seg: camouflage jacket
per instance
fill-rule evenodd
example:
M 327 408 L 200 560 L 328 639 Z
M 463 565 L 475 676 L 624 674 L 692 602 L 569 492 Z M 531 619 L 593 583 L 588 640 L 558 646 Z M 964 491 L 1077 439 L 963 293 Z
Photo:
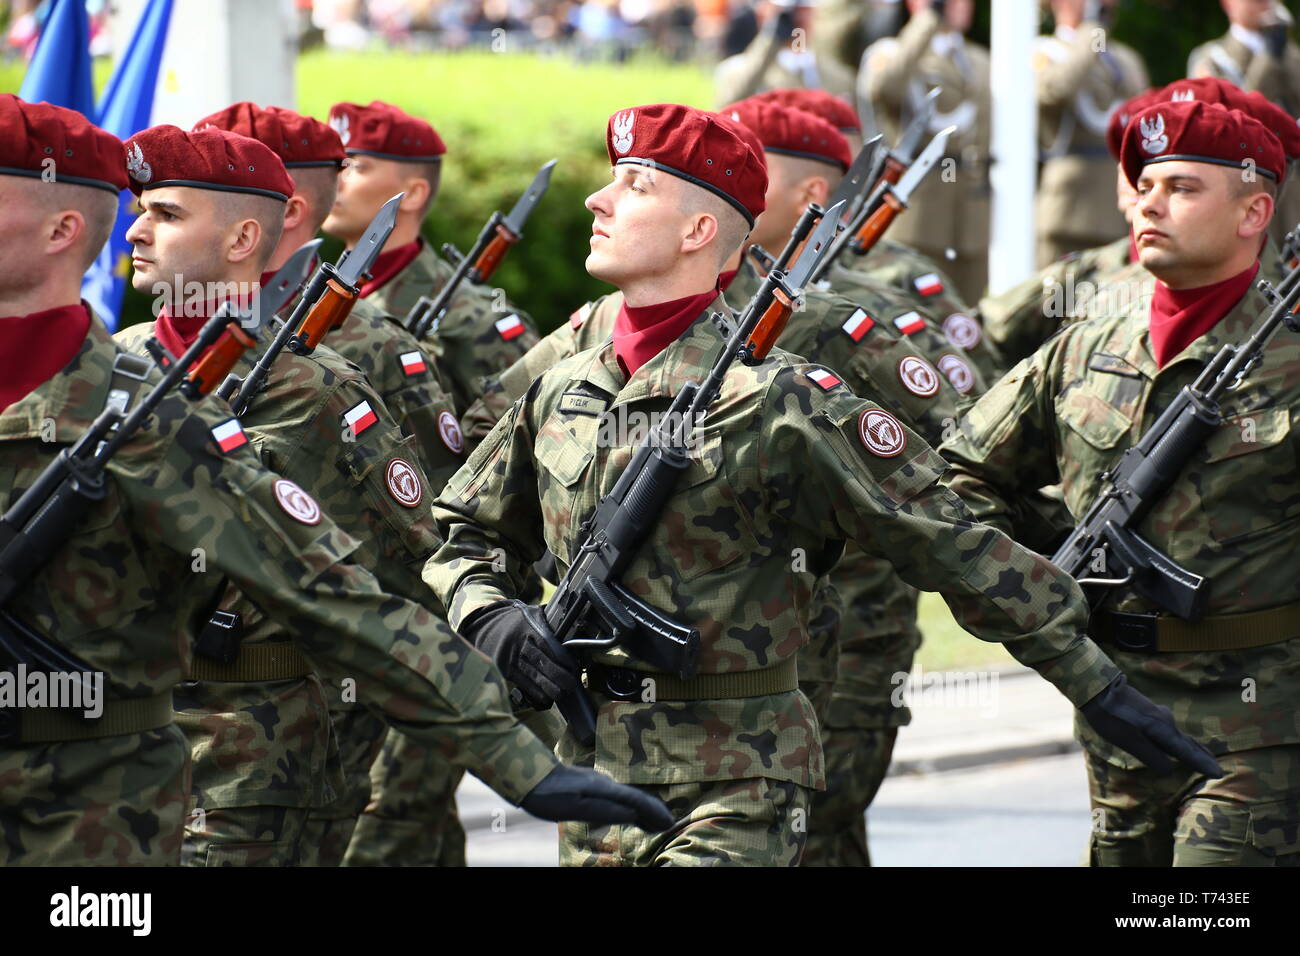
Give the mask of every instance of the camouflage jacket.
M 413 438 L 420 463 L 432 489 L 439 489 L 464 462 L 466 450 L 451 397 L 440 381 L 437 367 L 433 359 L 413 336 L 368 300 L 359 299 L 354 304 L 350 315 L 341 327 L 330 332 L 325 341 L 331 349 L 360 369 L 399 424 L 402 434 Z
M 998 361 L 979 324 L 971 316 L 971 310 L 957 291 L 957 287 L 930 258 L 901 243 L 884 238 L 865 256 L 854 255 L 851 250 L 842 254 L 825 277 L 832 289 L 850 298 L 857 298 L 862 291 L 890 287 L 902 294 L 926 319 L 931 328 L 941 332 L 947 342 L 958 347 L 975 366 L 982 380 L 996 381 Z M 925 349 L 932 362 L 939 356 Z
M 9 610 L 29 625 L 55 638 L 105 676 L 106 691 L 116 698 L 167 694 L 189 669 L 193 623 L 213 606 L 225 575 L 237 582 L 259 605 L 294 627 L 294 638 L 322 672 L 356 681 L 358 696 L 386 712 L 403 730 L 444 749 L 449 758 L 478 772 L 509 799 L 520 799 L 556 764 L 554 756 L 512 718 L 497 671 L 425 609 L 386 594 L 367 571 L 347 560 L 360 545 L 323 514 L 314 515 L 285 480 L 262 467 L 249 443 L 230 444 L 224 453 L 212 433 L 233 421 L 228 411 L 212 400 L 192 404 L 170 396 L 109 464 L 107 490 L 56 556 L 13 601 Z M 5 803 L 23 817 L 0 814 L 10 858 L 23 856 L 24 819 L 56 813 L 65 788 L 78 807 L 97 803 L 104 828 L 87 821 L 79 830 L 88 859 L 117 851 L 101 845 L 111 822 L 146 813 L 131 798 L 183 773 L 188 752 L 181 735 L 166 731 L 74 742 L 0 748 L 0 779 L 5 781 Z M 11 505 L 61 449 L 78 438 L 105 406 L 116 347 L 102 325 L 94 321 L 80 351 L 64 370 L 0 414 L 0 506 Z M 170 851 L 155 850 L 141 833 L 131 836 L 133 860 L 174 862 L 184 810 L 183 800 L 168 820 L 143 821 L 147 831 L 174 838 Z
M 426 338 L 437 362 L 440 376 L 449 389 L 457 415 L 462 415 L 481 393 L 485 379 L 496 375 L 516 361 L 538 341 L 534 320 L 507 300 L 502 291 L 464 281 L 456 292 L 450 308 L 437 327 L 427 333 Z M 452 276 L 453 268 L 435 252 L 427 241 L 421 239 L 421 249 L 416 258 L 383 286 L 369 294 L 367 300 L 400 324 L 421 296 L 434 296 Z
M 979 518 L 1013 532 L 1008 503 L 1025 491 L 1060 482 L 1071 515 L 1080 518 L 1100 491 L 1099 475 L 1116 462 L 1224 343 L 1239 343 L 1267 304 L 1253 287 L 1223 320 L 1159 370 L 1150 349 L 1148 327 L 1149 298 L 1134 303 L 1125 314 L 1070 325 L 1018 365 L 968 411 L 959 434 L 941 448 L 952 468 L 947 481 Z M 1295 542 L 1300 526 L 1300 488 L 1296 467 L 1296 418 L 1300 411 L 1300 341 L 1285 329 L 1273 339 L 1262 362 L 1224 401 L 1225 422 L 1135 530 L 1174 560 L 1210 581 L 1208 615 L 1233 614 L 1288 604 L 1300 598 L 1294 571 Z M 1133 686 L 1171 709 L 1181 729 L 1218 753 L 1300 742 L 1300 629 L 1295 640 L 1251 649 L 1210 653 L 1114 654 Z M 1124 767 L 1137 765 L 1081 726 L 1082 738 L 1089 749 Z M 1121 589 L 1108 606 L 1120 611 L 1150 613 L 1157 609 L 1137 595 Z M 1258 696 L 1243 691 L 1247 679 L 1258 684 Z
M 1129 265 L 1130 238 L 1125 236 L 1105 245 L 1072 253 L 1049 265 L 1021 283 L 998 295 L 985 297 L 979 304 L 977 315 L 988 341 L 997 349 L 1003 370 L 1030 355 L 1059 328 L 1074 321 L 1099 315 L 1104 299 L 1097 296 L 1098 286 L 1108 282 Z
M 937 483 L 944 464 L 922 439 L 878 406 L 855 397 L 825 369 L 803 365 L 779 349 L 756 367 L 733 365 L 662 518 L 622 581 L 642 598 L 702 632 L 701 675 L 767 670 L 794 656 L 806 641 L 813 586 L 849 538 L 872 555 L 890 558 L 909 584 L 943 591 L 960 622 L 986 640 L 1001 641 L 1080 704 L 1100 691 L 1115 669 L 1085 635 L 1086 603 L 1072 581 L 995 530 L 971 523 L 959 500 Z M 611 344 L 580 353 L 544 373 L 473 454 L 433 507 L 445 543 L 425 569 L 426 579 L 447 605 L 454 627 L 479 608 L 514 595 L 527 569 L 549 547 L 564 572 L 579 541 L 580 524 L 630 461 L 638 435 L 601 428 L 601 409 L 616 417 L 662 413 L 684 382 L 703 380 L 722 344 L 708 317 L 718 300 L 677 340 L 625 381 Z M 820 788 L 823 768 L 816 724 L 807 699 L 797 691 L 743 699 L 648 703 L 601 701 L 595 766 L 626 782 L 658 784 L 765 776 Z M 603 664 L 641 666 L 616 647 L 593 658 Z

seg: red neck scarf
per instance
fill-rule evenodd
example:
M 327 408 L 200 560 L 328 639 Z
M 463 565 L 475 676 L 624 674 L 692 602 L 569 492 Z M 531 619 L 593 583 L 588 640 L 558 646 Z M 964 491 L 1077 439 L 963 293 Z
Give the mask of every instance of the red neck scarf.
M 0 318 L 0 413 L 29 394 L 52 377 L 72 360 L 85 339 L 91 323 L 90 312 L 79 303 L 21 316 Z
M 370 271 L 373 277 L 360 288 L 360 298 L 365 298 L 389 282 L 419 255 L 422 247 L 422 240 L 418 238 L 410 243 L 379 253 Z
M 187 314 L 197 311 L 193 303 L 183 303 L 182 311 L 184 315 L 172 315 L 170 305 L 164 305 L 154 323 L 154 335 L 172 356 L 179 357 L 194 342 L 206 321 L 220 308 L 225 299 L 219 298 L 204 302 L 201 306 L 197 306 L 198 315 Z M 242 307 L 248 304 L 242 301 L 238 304 Z
M 1163 368 L 1166 363 L 1218 323 L 1245 295 L 1260 268 L 1257 262 L 1239 274 L 1212 285 L 1189 289 L 1174 290 L 1157 280 L 1150 308 L 1149 328 L 1151 347 L 1159 367 Z
M 624 373 L 628 378 L 680 336 L 719 293 L 716 289 L 658 304 L 642 307 L 629 307 L 624 300 L 616 319 L 612 337 L 617 359 Z

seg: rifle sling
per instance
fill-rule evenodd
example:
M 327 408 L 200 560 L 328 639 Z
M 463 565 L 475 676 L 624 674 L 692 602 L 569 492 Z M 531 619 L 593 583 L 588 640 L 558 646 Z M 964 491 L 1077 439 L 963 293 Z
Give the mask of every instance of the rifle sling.
M 1239 614 L 1212 616 L 1193 623 L 1171 615 L 1152 615 L 1100 610 L 1093 613 L 1088 630 L 1095 640 L 1135 653 L 1208 652 L 1239 650 L 1279 643 L 1300 637 L 1300 601 L 1282 606 Z
M 651 693 L 653 701 L 683 701 L 737 699 L 772 695 L 797 690 L 798 682 L 796 659 L 791 658 L 763 670 L 718 674 L 702 674 L 685 681 L 671 674 L 636 670 L 592 664 L 587 667 L 587 687 L 594 692 L 619 699 L 641 700 L 644 692 Z M 642 682 L 647 679 L 654 681 L 653 691 Z M 618 689 L 621 693 L 610 693 L 611 689 Z
M 286 680 L 303 677 L 313 673 L 315 669 L 298 647 L 290 642 L 241 645 L 236 660 L 229 664 L 195 654 L 190 670 L 189 679 L 224 682 L 256 682 Z
M 9 739 L 19 745 L 55 742 L 88 740 L 120 735 L 140 733 L 165 727 L 174 721 L 171 690 L 155 696 L 123 699 L 106 699 L 102 701 L 103 713 L 95 719 L 84 718 L 79 711 L 66 711 L 47 708 L 8 708 L 3 711 L 7 721 L 17 721 L 17 735 Z

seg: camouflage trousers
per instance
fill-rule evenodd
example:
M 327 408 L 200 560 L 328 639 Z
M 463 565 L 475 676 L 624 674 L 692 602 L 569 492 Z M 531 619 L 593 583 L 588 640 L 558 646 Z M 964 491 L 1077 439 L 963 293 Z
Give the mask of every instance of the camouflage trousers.
M 263 806 L 247 806 L 230 808 L 193 810 L 187 822 L 181 864 L 194 867 L 249 866 L 283 867 L 315 865 L 314 847 L 302 838 L 310 809 L 302 807 Z
M 465 866 L 465 834 L 457 814 L 455 792 L 464 774 L 438 754 L 395 731 L 389 730 L 380 754 L 370 767 L 369 790 L 371 798 L 357 822 L 344 858 L 344 866 Z
M 1087 753 L 1093 820 L 1089 857 L 1092 866 L 1300 866 L 1300 745 L 1293 744 L 1229 753 L 1216 757 L 1228 775 L 1215 781 L 1191 772 L 1158 773 L 1149 769 L 1125 770 Z
M 560 866 L 797 866 L 805 844 L 811 790 L 794 783 L 761 778 L 666 785 L 638 785 L 640 789 L 662 798 L 677 820 L 668 831 L 652 834 L 632 825 L 595 825 L 572 822 L 560 824 Z
M 179 861 L 189 787 L 188 747 L 181 731 L 174 725 L 154 730 L 90 740 L 0 748 L 0 866 L 73 866 L 176 865 Z
M 360 706 L 330 708 L 330 718 L 338 744 L 343 775 L 343 786 L 338 798 L 328 805 L 310 810 L 303 840 L 311 844 L 316 857 L 313 865 L 327 867 L 344 865 L 344 860 L 359 819 L 369 803 L 371 795 L 370 771 L 385 740 L 387 725 L 381 717 Z

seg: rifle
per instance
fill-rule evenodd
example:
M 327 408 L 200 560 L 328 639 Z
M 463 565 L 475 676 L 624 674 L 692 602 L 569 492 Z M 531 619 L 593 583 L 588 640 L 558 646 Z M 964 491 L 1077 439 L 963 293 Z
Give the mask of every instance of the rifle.
M 465 278 L 477 285 L 485 283 L 492 275 L 508 249 L 523 237 L 523 228 L 536 205 L 548 189 L 552 171 L 557 161 L 551 160 L 542 166 L 528 188 L 505 218 L 495 210 L 476 239 L 468 254 L 462 254 L 450 243 L 443 245 L 442 251 L 454 266 L 454 273 L 434 297 L 420 296 L 401 323 L 419 339 L 432 329 L 436 331 L 438 324 L 449 308 L 451 299 Z
M 1284 321 L 1292 332 L 1300 332 L 1294 312 L 1300 297 L 1300 273 L 1293 270 L 1275 291 L 1264 279 L 1257 285 L 1273 305 L 1242 345 L 1225 344 L 1190 386 L 1185 386 L 1134 446 L 1125 451 L 1116 465 L 1101 475 L 1103 490 L 1080 522 L 1050 560 L 1084 586 L 1111 587 L 1130 585 L 1134 591 L 1182 618 L 1195 622 L 1202 616 L 1207 595 L 1205 579 L 1180 566 L 1142 538 L 1135 529 L 1182 472 L 1210 434 L 1224 421 L 1219 399 L 1261 361 L 1264 349 Z M 1082 576 L 1099 556 L 1122 577 L 1094 578 Z
M 674 621 L 621 586 L 620 579 L 655 526 L 681 474 L 689 467 L 689 450 L 695 428 L 720 391 L 726 373 L 736 359 L 753 366 L 764 360 L 799 300 L 807 280 L 835 232 L 842 207 L 834 207 L 827 212 L 788 275 L 777 269 L 770 272 L 739 318 L 729 340 L 701 386 L 688 381 L 672 403 L 665 418 L 643 440 L 625 471 L 581 527 L 582 540 L 573 562 L 544 609 L 552 643 L 567 648 L 609 648 L 620 644 L 638 659 L 686 680 L 694 676 L 698 665 L 699 631 Z M 594 742 L 596 714 L 590 700 L 580 688 L 556 701 L 578 740 L 589 746 Z M 606 632 L 607 637 L 587 638 L 579 635 Z M 803 243 L 806 234 L 792 237 L 791 243 Z M 812 219 L 801 220 L 810 230 Z
M 360 284 L 390 236 L 396 222 L 397 208 L 404 194 L 400 193 L 385 202 L 367 228 L 357 246 L 343 254 L 337 264 L 322 262 L 316 269 L 294 309 L 251 371 L 241 380 L 233 374 L 226 377 L 217 394 L 228 401 L 237 416 L 243 415 L 263 386 L 274 362 L 284 348 L 301 355 L 309 355 L 328 332 L 342 325 L 349 315 L 360 291 Z
M 0 659 L 41 671 L 74 674 L 89 691 L 92 668 L 51 638 L 42 636 L 5 610 L 15 595 L 51 561 L 95 502 L 107 495 L 106 469 L 114 454 L 140 431 L 161 401 L 179 384 L 190 366 L 221 337 L 230 324 L 240 317 L 227 302 L 202 328 L 197 338 L 180 358 L 168 366 L 161 379 L 128 414 L 121 404 L 111 402 L 72 446 L 63 449 L 0 519 Z M 144 381 L 147 375 L 147 366 L 129 376 Z
M 1285 271 L 1293 270 L 1300 266 L 1300 225 L 1285 234 L 1281 247 L 1279 257 L 1281 268 Z
M 950 126 L 935 136 L 912 165 L 900 176 L 897 183 L 892 183 L 883 175 L 849 226 L 839 234 L 812 281 L 819 281 L 847 245 L 858 255 L 865 255 L 878 241 L 899 213 L 906 209 L 911 195 L 944 153 L 947 142 L 956 128 Z

